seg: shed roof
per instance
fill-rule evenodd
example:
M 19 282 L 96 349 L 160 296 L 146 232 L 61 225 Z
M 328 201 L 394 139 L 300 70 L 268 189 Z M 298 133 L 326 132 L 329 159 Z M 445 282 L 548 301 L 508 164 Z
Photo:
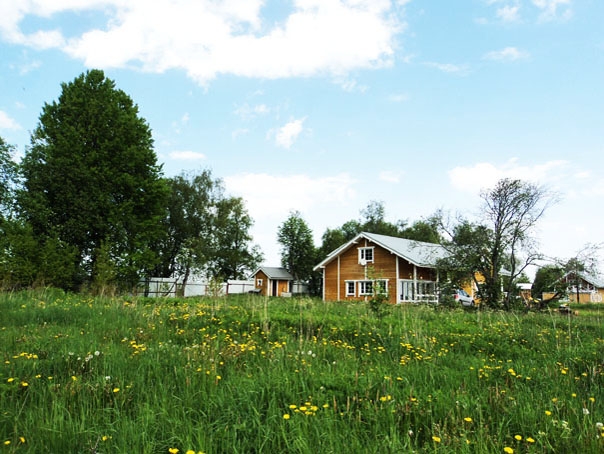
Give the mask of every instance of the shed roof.
M 440 245 L 401 238 L 365 232 L 361 232 L 356 237 L 332 252 L 320 263 L 314 269 L 316 270 L 323 267 L 353 245 L 358 243 L 362 239 L 366 239 L 378 245 L 417 266 L 430 268 L 435 267 L 438 259 L 446 257 L 447 251 Z

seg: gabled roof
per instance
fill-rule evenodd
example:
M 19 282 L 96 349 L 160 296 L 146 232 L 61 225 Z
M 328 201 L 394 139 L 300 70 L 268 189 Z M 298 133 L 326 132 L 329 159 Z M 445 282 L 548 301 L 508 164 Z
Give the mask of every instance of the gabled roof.
M 599 289 L 604 287 L 604 281 L 598 277 L 588 273 L 579 271 L 577 273 L 578 277 L 594 287 Z M 573 275 L 574 273 L 572 270 L 564 275 L 563 280 Z
M 440 245 L 401 238 L 365 232 L 361 232 L 356 237 L 332 252 L 320 263 L 313 268 L 316 270 L 323 267 L 337 257 L 343 252 L 363 239 L 366 239 L 376 244 L 417 266 L 429 268 L 435 267 L 437 260 L 447 256 L 447 251 Z
M 280 267 L 260 267 L 251 275 L 254 276 L 261 270 L 269 279 L 276 280 L 294 280 L 293 276 L 284 268 Z

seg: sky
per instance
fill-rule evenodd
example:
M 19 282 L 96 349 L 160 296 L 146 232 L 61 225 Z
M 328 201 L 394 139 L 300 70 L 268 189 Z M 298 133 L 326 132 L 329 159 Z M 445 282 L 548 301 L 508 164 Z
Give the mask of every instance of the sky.
M 373 200 L 384 204 L 387 220 L 415 222 L 439 210 L 479 220 L 482 194 L 502 178 L 518 178 L 544 187 L 559 199 L 547 210 L 534 233 L 543 255 L 563 259 L 576 255 L 586 245 L 604 242 L 604 3 L 600 0 L 175 0 L 0 0 L 0 136 L 16 147 L 15 161 L 24 154 L 44 104 L 58 100 L 62 85 L 90 69 L 99 68 L 133 99 L 152 130 L 155 150 L 166 177 L 208 169 L 223 182 L 228 195 L 242 197 L 254 222 L 252 233 L 269 266 L 279 266 L 278 227 L 296 210 L 312 230 L 317 247 L 325 230 L 361 217 L 361 211 Z

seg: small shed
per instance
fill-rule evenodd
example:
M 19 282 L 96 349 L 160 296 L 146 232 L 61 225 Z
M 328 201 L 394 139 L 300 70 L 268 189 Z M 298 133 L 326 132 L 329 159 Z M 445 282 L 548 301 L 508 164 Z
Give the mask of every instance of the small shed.
M 263 296 L 291 296 L 293 277 L 285 268 L 279 267 L 260 267 L 251 276 L 254 281 L 256 291 Z

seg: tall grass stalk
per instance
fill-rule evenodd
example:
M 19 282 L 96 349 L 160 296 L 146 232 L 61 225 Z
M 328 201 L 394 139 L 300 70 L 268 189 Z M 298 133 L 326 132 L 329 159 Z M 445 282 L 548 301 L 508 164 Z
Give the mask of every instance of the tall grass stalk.
M 422 452 L 501 453 L 506 447 L 516 452 L 604 452 L 604 433 L 598 423 L 604 422 L 604 343 L 600 307 L 589 306 L 577 316 L 443 310 L 425 306 L 395 306 L 378 320 L 362 304 L 328 303 L 308 298 L 274 299 L 248 295 L 202 299 L 89 298 L 51 290 L 0 295 L 0 341 L 2 357 L 0 368 L 0 452 L 121 452 L 166 453 L 174 450 L 213 453 L 289 452 Z

